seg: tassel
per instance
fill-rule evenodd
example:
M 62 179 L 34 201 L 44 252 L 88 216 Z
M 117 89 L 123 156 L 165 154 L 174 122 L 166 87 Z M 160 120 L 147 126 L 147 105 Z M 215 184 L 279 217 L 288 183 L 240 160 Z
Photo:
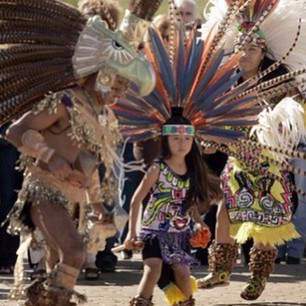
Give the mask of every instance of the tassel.
M 171 282 L 168 286 L 163 289 L 163 295 L 164 295 L 166 300 L 169 305 L 173 305 L 178 302 L 186 300 L 187 298 L 177 286 L 175 283 Z M 191 293 L 192 292 L 193 293 L 197 290 L 196 279 L 192 276 L 190 276 Z

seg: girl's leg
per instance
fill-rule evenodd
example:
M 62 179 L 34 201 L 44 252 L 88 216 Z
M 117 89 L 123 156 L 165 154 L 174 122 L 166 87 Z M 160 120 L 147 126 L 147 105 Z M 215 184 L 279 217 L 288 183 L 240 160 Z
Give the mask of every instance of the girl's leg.
M 149 258 L 145 260 L 144 261 L 144 269 L 142 278 L 138 288 L 138 294 L 144 298 L 149 299 L 152 297 L 155 285 L 156 285 L 161 275 L 162 261 L 160 258 Z
M 156 285 L 159 279 L 161 274 L 162 264 L 162 259 L 158 258 L 146 258 L 143 263 L 144 267 L 143 268 L 143 275 L 138 288 L 138 292 L 137 296 L 133 298 L 130 302 L 130 306 L 149 306 L 153 305 L 152 301 L 153 292 Z
M 183 265 L 174 264 L 172 267 L 174 272 L 174 276 L 175 282 L 177 286 L 184 295 L 187 298 L 184 300 L 176 303 L 173 305 L 182 306 L 191 306 L 195 305 L 195 301 L 192 297 L 192 292 L 190 280 L 190 269 L 188 265 Z
M 191 290 L 190 277 L 190 269 L 188 265 L 184 265 L 174 264 L 172 266 L 174 273 L 174 277 L 176 285 L 178 286 L 181 291 L 186 297 L 186 299 L 190 299 L 189 298 L 192 294 Z
M 210 274 L 203 278 L 197 279 L 197 286 L 200 288 L 211 288 L 220 285 L 229 285 L 229 277 L 236 260 L 238 252 L 238 246 L 234 239 L 230 237 L 229 231 L 230 229 L 230 223 L 224 203 L 219 203 L 217 214 L 217 218 L 215 238 L 209 249 L 208 257 Z

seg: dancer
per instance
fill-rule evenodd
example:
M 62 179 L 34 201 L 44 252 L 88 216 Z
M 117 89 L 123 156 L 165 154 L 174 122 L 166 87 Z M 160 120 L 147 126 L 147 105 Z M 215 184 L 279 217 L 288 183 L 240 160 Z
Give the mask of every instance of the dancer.
M 28 4 L 17 1 L 2 1 L 0 5 L 2 13 L 7 10 L 7 14 L 1 14 L 1 20 L 5 26 L 1 27 L 0 34 L 1 41 L 9 44 L 7 48 L 1 50 L 1 59 L 9 56 L 10 60 L 1 61 L 1 88 L 5 88 L 0 94 L 1 121 L 25 113 L 11 125 L 5 137 L 24 155 L 23 162 L 26 173 L 23 186 L 10 217 L 10 231 L 21 235 L 25 240 L 25 245 L 21 245 L 20 250 L 28 245 L 28 236 L 36 226 L 42 233 L 46 241 L 46 250 L 49 276 L 44 280 L 38 280 L 26 289 L 27 300 L 25 305 L 75 305 L 78 301 L 82 302 L 85 298 L 73 291 L 77 277 L 85 261 L 87 236 L 85 231 L 83 238 L 78 232 L 73 221 L 73 217 L 78 203 L 79 221 L 85 222 L 85 203 L 89 203 L 93 218 L 99 223 L 104 223 L 105 216 L 102 206 L 103 198 L 97 168 L 102 161 L 109 172 L 113 164 L 114 156 L 113 143 L 117 136 L 116 128 L 103 113 L 104 105 L 118 97 L 125 91 L 129 80 L 133 80 L 138 83 L 141 94 L 148 94 L 154 83 L 154 76 L 148 62 L 131 47 L 129 41 L 134 45 L 143 38 L 136 36 L 144 33 L 134 33 L 135 28 L 129 26 L 131 21 L 136 28 L 138 23 L 147 24 L 141 17 L 150 19 L 160 3 L 156 1 L 153 6 L 151 1 L 131 2 L 129 12 L 120 26 L 121 30 L 115 33 L 107 29 L 106 23 L 97 15 L 88 19 L 74 8 L 58 1 L 41 0 Z M 11 296 L 18 298 L 18 292 L 23 289 L 19 282 L 21 278 L 22 254 L 15 269 L 16 284 Z M 37 104 L 44 94 L 62 89 L 67 89 L 47 97 Z M 28 26 L 30 30 L 26 32 L 26 39 L 23 30 L 24 26 Z M 72 296 L 76 296 L 76 303 L 71 300 Z M 24 113 L 34 105 L 35 109 Z M 40 27 L 41 23 L 45 24 L 44 30 Z M 17 35 L 9 35 L 10 31 Z M 19 34 L 18 29 L 22 26 Z
M 201 157 L 199 148 L 194 138 L 195 132 L 194 126 L 182 115 L 183 108 L 172 108 L 172 116 L 162 125 L 162 147 L 160 160 L 152 165 L 137 189 L 132 199 L 130 211 L 129 231 L 124 244 L 130 250 L 133 246 L 133 241 L 137 239 L 136 230 L 136 223 L 141 202 L 151 189 L 151 196 L 143 216 L 140 236 L 144 242 L 143 255 L 144 273 L 138 289 L 138 296 L 132 299 L 131 305 L 153 305 L 150 301 L 153 295 L 153 290 L 160 277 L 163 263 L 170 265 L 173 270 L 174 282 L 182 294 L 179 305 L 193 305 L 192 293 L 195 283 L 190 281 L 190 265 L 195 262 L 190 253 L 190 240 L 194 227 L 201 229 L 206 226 L 199 215 L 199 211 L 207 210 L 211 201 L 221 197 L 221 191 L 218 180 L 211 182 L 208 175 L 208 171 Z
M 287 168 L 275 160 L 275 154 L 268 153 L 260 147 L 254 151 L 254 146 L 257 134 L 251 138 L 248 129 L 243 147 L 235 146 L 238 150 L 238 154 L 234 157 L 230 157 L 221 177 L 225 194 L 224 202 L 219 205 L 217 216 L 216 238 L 209 251 L 209 267 L 211 272 L 207 277 L 196 280 L 199 288 L 210 288 L 215 286 L 228 284 L 230 274 L 233 266 L 236 261 L 238 246 L 236 242 L 243 243 L 249 238 L 253 238 L 254 244 L 250 253 L 250 262 L 249 266 L 251 274 L 244 289 L 241 293 L 241 297 L 247 300 L 255 300 L 260 296 L 264 289 L 270 274 L 273 270 L 276 253 L 276 245 L 297 237 L 298 235 L 291 222 L 292 208 L 292 183 Z M 254 1 L 252 4 L 239 11 L 243 13 L 242 20 L 238 28 L 240 32 L 236 40 L 240 48 L 244 48 L 245 55 L 241 59 L 239 64 L 243 69 L 243 78 L 257 81 L 264 77 L 272 78 L 264 72 L 267 67 L 266 63 L 272 66 L 266 71 L 276 73 L 275 69 L 282 61 L 276 62 L 268 58 L 274 50 L 265 36 L 262 30 L 258 29 L 259 22 L 266 26 L 272 16 L 265 20 L 263 18 L 274 10 L 276 12 L 273 21 L 282 16 L 281 12 L 297 12 L 298 3 L 277 1 L 272 2 L 266 1 Z M 286 125 L 289 135 L 295 128 L 303 132 L 303 125 L 296 118 Z M 291 81 L 286 89 L 280 87 L 273 92 L 283 93 L 296 84 Z M 294 59 L 289 62 L 291 67 L 298 64 Z M 225 41 L 229 44 L 234 41 L 227 37 Z M 279 74 L 286 73 L 286 69 L 281 68 Z M 280 142 L 274 148 L 282 147 L 284 143 Z M 263 145 L 271 145 L 271 143 L 260 141 Z M 241 156 L 248 156 L 244 163 Z M 235 9 L 231 5 L 229 11 Z M 212 13 L 212 19 L 217 15 Z M 286 14 L 286 19 L 291 15 Z M 296 19 L 296 15 L 290 16 Z M 267 129 L 273 129 L 270 125 Z M 215 10 L 222 8 L 218 6 Z

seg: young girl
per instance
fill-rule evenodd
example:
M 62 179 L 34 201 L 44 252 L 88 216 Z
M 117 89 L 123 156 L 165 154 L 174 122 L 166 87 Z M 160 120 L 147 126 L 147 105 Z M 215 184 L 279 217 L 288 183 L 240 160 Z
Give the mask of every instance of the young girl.
M 178 293 L 177 297 L 168 298 L 168 302 L 172 305 L 194 305 L 192 294 L 195 288 L 195 283 L 190 280 L 190 265 L 196 261 L 190 253 L 191 246 L 189 241 L 195 228 L 206 227 L 200 216 L 200 211 L 207 210 L 211 201 L 220 198 L 221 192 L 218 180 L 210 175 L 200 153 L 194 138 L 195 129 L 187 119 L 182 116 L 182 108 L 173 108 L 172 115 L 162 127 L 161 158 L 151 166 L 136 191 L 132 199 L 130 212 L 129 231 L 125 241 L 126 248 L 131 249 L 137 237 L 136 228 L 137 218 L 141 202 L 150 191 L 151 197 L 143 215 L 141 228 L 139 236 L 144 242 L 144 247 L 142 251 L 144 270 L 143 276 L 138 289 L 138 295 L 132 299 L 131 305 L 153 305 L 151 301 L 155 285 L 162 282 L 161 277 L 163 264 L 169 265 L 173 271 L 173 281 Z

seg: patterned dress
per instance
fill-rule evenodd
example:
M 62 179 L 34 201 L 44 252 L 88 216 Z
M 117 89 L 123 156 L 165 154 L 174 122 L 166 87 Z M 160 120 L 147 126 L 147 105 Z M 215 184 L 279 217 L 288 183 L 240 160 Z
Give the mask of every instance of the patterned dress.
M 188 175 L 180 176 L 172 171 L 165 161 L 159 159 L 158 163 L 160 170 L 159 176 L 157 181 L 153 188 L 150 199 L 143 216 L 140 236 L 144 241 L 148 239 L 158 238 L 163 261 L 168 264 L 176 263 L 189 264 L 194 263 L 195 259 L 191 256 L 189 239 L 193 232 L 194 223 L 189 212 L 183 213 L 183 209 L 190 182 Z

